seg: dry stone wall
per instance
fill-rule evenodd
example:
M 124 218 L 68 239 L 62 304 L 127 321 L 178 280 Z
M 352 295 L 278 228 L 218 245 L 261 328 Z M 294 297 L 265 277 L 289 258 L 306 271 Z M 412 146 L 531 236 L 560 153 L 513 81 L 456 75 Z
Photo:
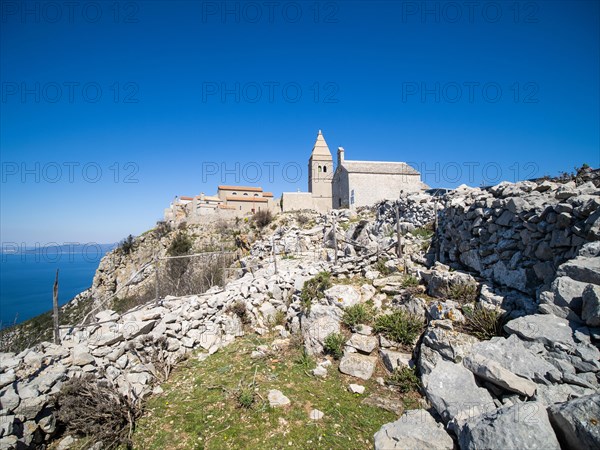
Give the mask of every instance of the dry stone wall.
M 445 196 L 445 209 L 440 215 L 439 230 L 440 260 L 445 263 L 465 267 L 497 283 L 531 294 L 542 285 L 552 280 L 559 265 L 575 256 L 584 243 L 600 239 L 600 190 L 591 181 L 577 187 L 574 182 L 562 184 L 545 181 L 538 184 L 533 182 L 503 183 L 488 189 L 460 189 Z

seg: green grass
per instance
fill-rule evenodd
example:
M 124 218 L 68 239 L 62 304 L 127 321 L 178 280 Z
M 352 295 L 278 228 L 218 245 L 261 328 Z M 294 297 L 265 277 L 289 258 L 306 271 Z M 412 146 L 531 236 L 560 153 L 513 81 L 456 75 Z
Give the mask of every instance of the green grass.
M 410 233 L 413 235 L 428 240 L 432 238 L 434 234 L 433 229 L 432 230 L 433 225 L 431 224 L 432 225 L 427 225 L 423 227 L 417 228 Z
M 482 340 L 487 340 L 497 336 L 503 336 L 503 326 L 505 322 L 505 318 L 501 312 L 483 307 L 470 305 L 466 305 L 461 308 L 465 318 L 465 322 L 462 327 L 465 332 L 474 336 Z
M 300 298 L 301 298 L 301 304 L 303 311 L 309 314 L 313 299 L 324 298 L 324 291 L 332 286 L 330 273 L 324 271 L 319 273 L 309 280 L 304 283 Z
M 405 367 L 397 368 L 395 370 L 385 382 L 389 385 L 396 386 L 400 392 L 405 393 L 418 390 L 421 384 L 419 379 L 414 368 L 403 366 Z
M 323 348 L 325 353 L 332 355 L 335 359 L 339 359 L 343 356 L 343 352 L 346 339 L 343 334 L 339 333 L 331 333 L 325 337 Z
M 139 421 L 133 436 L 134 448 L 155 449 L 303 449 L 328 448 L 359 449 L 372 448 L 373 435 L 385 423 L 396 420 L 396 415 L 382 409 L 363 405 L 362 401 L 367 394 L 375 392 L 382 395 L 390 392 L 377 385 L 374 379 L 361 383 L 367 387 L 367 393 L 362 395 L 352 394 L 347 389 L 348 384 L 358 381 L 340 373 L 335 366 L 330 368 L 327 379 L 316 378 L 308 375 L 303 364 L 296 362 L 302 360 L 302 350 L 296 347 L 258 360 L 250 359 L 250 353 L 257 345 L 268 343 L 268 338 L 244 337 L 201 362 L 192 357 L 176 369 L 167 383 L 163 384 L 164 394 L 148 399 L 145 414 Z M 288 407 L 272 409 L 268 404 L 267 397 L 269 389 L 278 389 L 292 401 Z M 326 415 L 321 421 L 315 422 L 309 419 L 309 412 L 316 407 Z M 251 381 L 255 387 L 254 396 L 247 392 L 240 398 L 240 381 L 247 387 Z
M 359 303 L 355 305 L 350 306 L 345 309 L 343 314 L 342 321 L 347 327 L 352 328 L 356 326 L 361 324 L 368 325 L 372 322 L 373 318 L 373 310 L 370 304 L 364 303 Z
M 374 331 L 383 333 L 388 338 L 405 345 L 411 345 L 420 334 L 424 326 L 423 320 L 402 310 L 397 310 L 392 313 L 378 316 L 375 320 Z

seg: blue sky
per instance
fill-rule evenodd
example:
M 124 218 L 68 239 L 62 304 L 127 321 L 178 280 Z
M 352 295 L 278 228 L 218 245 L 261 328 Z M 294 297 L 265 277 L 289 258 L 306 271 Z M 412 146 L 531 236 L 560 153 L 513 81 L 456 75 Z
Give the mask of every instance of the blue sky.
M 453 187 L 463 183 L 475 185 L 560 173 L 583 163 L 600 166 L 599 133 L 599 3 L 593 1 L 481 2 L 469 9 L 468 2 L 346 1 L 334 2 L 227 2 L 228 14 L 223 14 L 224 2 L 72 2 L 2 2 L 0 39 L 1 223 L 2 242 L 112 242 L 152 227 L 174 196 L 216 192 L 217 184 L 254 184 L 276 193 L 307 188 L 306 160 L 320 128 L 333 152 L 343 145 L 347 159 L 408 161 L 424 173 L 424 181 L 432 186 Z

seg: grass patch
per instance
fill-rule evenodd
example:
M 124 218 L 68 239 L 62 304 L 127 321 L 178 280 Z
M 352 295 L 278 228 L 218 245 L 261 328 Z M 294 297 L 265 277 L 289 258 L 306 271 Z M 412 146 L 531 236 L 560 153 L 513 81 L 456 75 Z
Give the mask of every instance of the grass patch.
M 338 372 L 335 367 L 330 368 L 328 378 L 322 379 L 307 375 L 304 366 L 295 362 L 301 357 L 301 349 L 295 348 L 257 360 L 250 359 L 250 353 L 257 345 L 270 343 L 268 339 L 249 336 L 240 339 L 201 362 L 192 357 L 176 369 L 168 382 L 162 385 L 164 394 L 148 399 L 143 417 L 139 419 L 133 438 L 133 447 L 148 449 L 279 449 L 283 448 L 300 449 L 330 448 L 357 449 L 371 448 L 373 435 L 383 424 L 396 420 L 396 415 L 382 409 L 362 404 L 363 397 L 350 393 L 347 389 L 348 384 L 356 381 Z M 250 407 L 241 407 L 239 384 L 239 379 L 254 380 L 254 399 Z M 270 408 L 267 399 L 269 389 L 279 389 L 292 401 L 286 408 Z M 373 379 L 360 383 L 366 386 L 368 392 L 386 392 Z M 326 414 L 318 423 L 310 420 L 309 413 L 315 407 Z M 248 405 L 251 395 L 245 392 L 243 401 Z
M 347 327 L 352 328 L 360 324 L 368 325 L 372 323 L 373 317 L 373 311 L 369 304 L 360 303 L 355 305 L 348 307 L 344 310 L 342 321 Z
M 379 258 L 375 264 L 373 266 L 376 271 L 380 272 L 381 275 L 386 276 L 390 275 L 393 271 L 390 268 L 386 266 L 386 262 L 389 261 L 385 258 Z
M 319 273 L 312 278 L 304 283 L 300 298 L 302 309 L 305 313 L 309 314 L 313 299 L 323 298 L 325 290 L 329 289 L 332 285 L 330 278 L 331 277 L 330 273 L 324 271 Z
M 419 279 L 416 277 L 412 275 L 407 275 L 403 280 L 401 286 L 404 288 L 414 287 L 419 285 Z
M 397 310 L 392 313 L 378 316 L 375 320 L 374 330 L 383 334 L 388 338 L 399 343 L 406 345 L 411 345 L 420 334 L 424 325 L 422 319 L 414 315 L 407 313 L 402 310 Z
M 483 307 L 475 307 L 471 305 L 464 305 L 462 309 L 465 320 L 463 327 L 466 332 L 482 340 L 488 340 L 495 336 L 503 336 L 504 315 L 496 310 L 490 309 Z
M 451 285 L 448 289 L 447 296 L 451 299 L 456 300 L 462 303 L 473 303 L 477 300 L 478 294 L 478 285 L 471 283 L 458 283 Z
M 339 333 L 332 333 L 325 337 L 323 349 L 326 354 L 330 354 L 336 359 L 340 359 L 343 355 L 343 351 L 346 340 L 343 334 Z
M 398 388 L 400 392 L 405 393 L 413 391 L 418 391 L 420 385 L 420 381 L 416 373 L 415 369 L 405 366 L 400 368 L 396 368 L 395 370 L 386 381 L 387 384 L 394 386 Z
M 411 232 L 412 235 L 424 239 L 429 240 L 433 237 L 434 233 L 433 228 L 433 224 L 429 224 L 431 225 L 425 225 L 427 226 L 417 228 Z

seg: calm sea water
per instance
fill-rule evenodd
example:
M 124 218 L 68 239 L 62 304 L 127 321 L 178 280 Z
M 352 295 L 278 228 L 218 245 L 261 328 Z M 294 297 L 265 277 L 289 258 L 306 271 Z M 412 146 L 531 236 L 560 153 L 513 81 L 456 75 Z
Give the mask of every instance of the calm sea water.
M 0 254 L 0 318 L 2 327 L 13 324 L 16 318 L 17 323 L 28 319 L 52 309 L 53 287 L 56 269 L 59 268 L 59 304 L 63 305 L 73 298 L 77 294 L 91 286 L 95 272 L 105 251 L 100 254 L 86 255 L 81 252 L 68 253 L 64 252 L 52 254 L 27 253 L 21 254 Z

